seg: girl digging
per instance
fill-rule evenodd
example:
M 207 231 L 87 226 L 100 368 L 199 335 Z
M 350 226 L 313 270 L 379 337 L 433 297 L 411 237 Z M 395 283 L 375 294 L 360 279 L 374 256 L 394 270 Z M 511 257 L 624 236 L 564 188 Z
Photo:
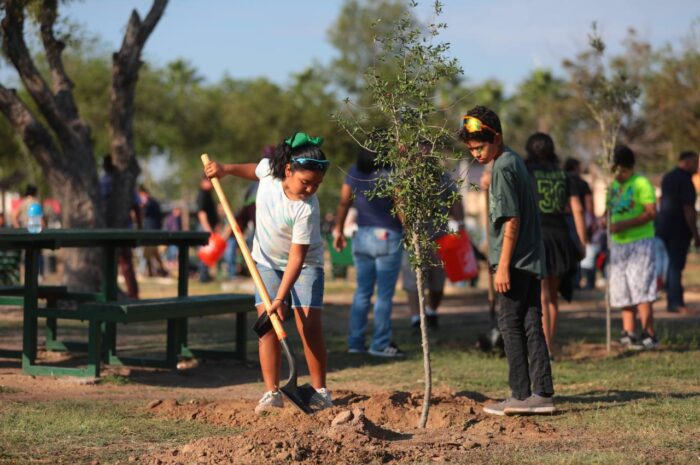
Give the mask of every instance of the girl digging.
M 262 160 L 257 164 L 220 164 L 212 161 L 204 169 L 208 177 L 220 177 L 231 175 L 260 182 L 256 202 L 256 225 L 252 255 L 272 301 L 270 312 L 275 312 L 283 322 L 287 306 L 293 308 L 297 327 L 302 340 L 312 385 L 316 390 L 310 402 L 320 408 L 332 407 L 331 394 L 326 388 L 326 347 L 322 332 L 321 315 L 324 288 L 323 247 L 320 231 L 320 216 L 318 198 L 314 195 L 322 182 L 329 163 L 320 147 L 324 139 L 298 132 L 276 147 L 271 157 Z M 255 409 L 258 414 L 283 407 L 283 398 L 278 389 L 281 360 L 280 345 L 273 330 L 259 339 L 259 354 L 263 378 L 266 390 Z M 261 297 L 256 289 L 255 298 L 258 316 L 265 311 Z

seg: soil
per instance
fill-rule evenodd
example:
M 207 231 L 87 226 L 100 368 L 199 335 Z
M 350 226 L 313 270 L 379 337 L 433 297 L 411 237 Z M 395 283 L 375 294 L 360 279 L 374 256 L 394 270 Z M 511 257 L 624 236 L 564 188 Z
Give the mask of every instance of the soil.
M 481 413 L 481 404 L 463 394 L 440 392 L 434 394 L 427 429 L 417 428 L 422 406 L 422 393 L 397 391 L 367 395 L 351 391 L 336 391 L 335 407 L 308 416 L 288 405 L 279 411 L 260 417 L 253 413 L 251 403 L 238 401 L 206 402 L 193 401 L 182 403 L 172 400 L 150 402 L 145 408 L 160 414 L 188 421 L 199 421 L 239 428 L 242 433 L 231 436 L 207 438 L 142 459 L 141 464 L 166 465 L 198 463 L 215 465 L 268 463 L 327 464 L 331 457 L 335 464 L 350 464 L 459 463 L 468 454 L 519 441 L 553 443 L 561 438 L 553 427 L 540 424 L 533 418 L 492 417 Z

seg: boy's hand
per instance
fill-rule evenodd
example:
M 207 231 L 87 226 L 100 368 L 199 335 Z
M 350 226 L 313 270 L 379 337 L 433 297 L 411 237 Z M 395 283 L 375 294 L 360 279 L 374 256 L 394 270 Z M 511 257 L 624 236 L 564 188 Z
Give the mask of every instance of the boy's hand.
M 497 292 L 504 294 L 509 291 L 511 286 L 510 279 L 509 271 L 508 267 L 498 266 L 497 270 L 494 276 L 494 287 Z
M 212 161 L 205 165 L 204 170 L 206 175 L 210 178 L 221 178 L 224 174 L 223 166 L 219 163 Z
M 283 322 L 285 318 L 284 317 L 286 308 L 286 304 L 280 299 L 275 298 L 271 303 L 271 307 L 268 311 L 269 316 L 273 313 L 277 313 L 279 319 Z

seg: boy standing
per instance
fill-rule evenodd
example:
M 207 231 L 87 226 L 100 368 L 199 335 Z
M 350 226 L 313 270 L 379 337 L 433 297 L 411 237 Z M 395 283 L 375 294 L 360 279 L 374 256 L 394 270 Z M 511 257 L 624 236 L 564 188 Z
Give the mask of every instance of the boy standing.
M 614 308 L 622 308 L 623 331 L 620 341 L 622 346 L 632 349 L 654 349 L 658 347 L 653 325 L 653 303 L 656 299 L 657 290 L 656 281 L 654 239 L 655 235 L 654 220 L 656 216 L 656 202 L 655 189 L 649 180 L 635 172 L 635 156 L 633 151 L 624 144 L 615 148 L 613 159 L 614 180 L 610 188 L 608 203 L 610 211 L 610 267 L 609 271 L 610 305 Z M 635 335 L 635 317 L 638 312 L 642 330 L 640 341 Z
M 481 165 L 493 162 L 489 194 L 489 262 L 494 279 L 498 325 L 503 337 L 509 368 L 509 383 L 513 397 L 484 407 L 484 412 L 496 415 L 550 413 L 555 412 L 551 369 L 541 321 L 540 280 L 545 271 L 544 250 L 541 235 L 539 215 L 528 172 L 521 157 L 504 144 L 500 120 L 494 111 L 479 105 L 465 114 L 459 135 L 472 155 Z

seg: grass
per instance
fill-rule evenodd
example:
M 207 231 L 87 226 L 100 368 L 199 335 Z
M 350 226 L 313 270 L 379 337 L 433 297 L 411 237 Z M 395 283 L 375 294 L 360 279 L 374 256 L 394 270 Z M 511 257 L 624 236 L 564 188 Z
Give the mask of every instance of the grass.
M 536 418 L 537 422 L 552 426 L 560 439 L 545 443 L 521 442 L 475 452 L 476 458 L 468 457 L 467 462 L 503 464 L 593 464 L 700 463 L 700 320 L 658 320 L 657 331 L 665 349 L 655 352 L 627 353 L 604 356 L 604 324 L 602 311 L 594 317 L 561 317 L 557 338 L 564 343 L 567 355 L 552 364 L 560 415 Z M 218 435 L 237 434 L 237 430 L 211 426 L 197 421 L 184 422 L 149 415 L 140 403 L 86 399 L 21 402 L 11 396 L 0 401 L 0 464 L 31 463 L 89 463 L 96 459 L 102 464 L 128 461 L 128 457 L 164 450 L 201 438 Z M 504 358 L 480 352 L 474 348 L 477 333 L 489 327 L 486 312 L 479 314 L 443 315 L 440 328 L 432 342 L 433 378 L 435 386 L 467 393 L 476 399 L 498 398 L 508 395 L 507 366 Z M 421 348 L 407 321 L 396 321 L 394 337 L 408 355 L 405 361 L 390 361 L 344 354 L 348 305 L 336 305 L 324 310 L 330 369 L 329 383 L 332 388 L 343 389 L 357 382 L 385 390 L 421 390 L 423 377 Z M 164 324 L 148 324 L 129 327 L 129 349 L 137 351 L 164 350 Z M 231 344 L 233 335 L 221 330 L 222 318 L 191 319 L 192 337 L 214 345 Z M 112 389 L 138 389 L 138 384 L 130 376 L 108 375 L 101 381 Z M 696 292 L 700 289 L 700 261 L 691 258 L 688 288 Z M 17 336 L 21 320 L 0 322 L 0 334 Z M 67 336 L 84 336 L 84 327 L 68 323 L 61 327 Z M 349 292 L 347 282 L 340 281 L 326 288 L 328 294 Z M 192 283 L 192 293 L 219 292 L 211 284 L 201 285 Z M 19 392 L 13 388 L 0 386 L 0 395 Z M 250 337 L 249 356 L 255 357 L 255 341 Z M 300 346 L 295 330 L 290 335 L 295 348 Z M 616 315 L 612 331 L 619 331 L 619 321 Z
M 212 426 L 197 422 L 184 422 L 154 417 L 144 412 L 143 406 L 132 403 L 101 401 L 60 400 L 49 402 L 10 402 L 5 404 L 0 415 L 0 463 L 8 464 L 36 462 L 47 463 L 90 463 L 97 458 L 102 464 L 128 460 L 129 456 L 139 456 L 155 450 L 161 450 L 202 437 L 234 434 L 237 430 Z

